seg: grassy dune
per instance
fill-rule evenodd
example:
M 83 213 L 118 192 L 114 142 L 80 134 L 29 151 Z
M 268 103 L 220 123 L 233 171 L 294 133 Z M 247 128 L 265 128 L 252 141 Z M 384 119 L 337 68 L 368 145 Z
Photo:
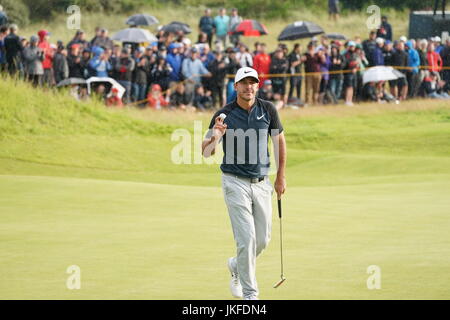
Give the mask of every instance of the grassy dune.
M 37 91 L 25 84 L 5 80 L 0 83 L 0 248 L 0 298 L 24 299 L 41 298 L 86 299 L 229 299 L 226 259 L 234 254 L 234 245 L 220 186 L 220 177 L 217 165 L 177 165 L 171 162 L 171 152 L 178 143 L 170 138 L 175 129 L 185 129 L 192 132 L 196 119 L 206 128 L 212 114 L 105 109 L 101 104 L 75 102 L 64 92 Z M 450 187 L 450 106 L 444 102 L 416 100 L 397 105 L 362 104 L 352 108 L 342 106 L 280 111 L 289 147 L 287 175 L 288 190 L 284 199 L 285 257 L 287 282 L 277 290 L 270 288 L 279 276 L 278 222 L 275 214 L 272 244 L 258 260 L 258 278 L 262 299 L 448 299 L 449 231 Z M 367 290 L 367 268 L 370 264 L 381 267 L 382 290 Z M 81 269 L 81 290 L 68 290 L 66 268 L 77 264 Z

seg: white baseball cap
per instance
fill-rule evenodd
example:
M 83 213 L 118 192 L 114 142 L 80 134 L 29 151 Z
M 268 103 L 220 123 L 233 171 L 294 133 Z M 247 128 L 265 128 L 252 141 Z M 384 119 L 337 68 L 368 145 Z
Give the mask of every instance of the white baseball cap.
M 254 78 L 259 84 L 259 80 L 257 71 L 255 69 L 248 67 L 241 67 L 237 72 L 235 76 L 235 83 L 237 83 L 245 78 L 250 77 Z

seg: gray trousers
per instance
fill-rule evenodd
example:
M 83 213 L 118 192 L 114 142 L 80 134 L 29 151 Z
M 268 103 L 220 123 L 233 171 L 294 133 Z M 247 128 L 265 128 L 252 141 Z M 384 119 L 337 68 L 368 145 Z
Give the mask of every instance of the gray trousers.
M 273 188 L 267 176 L 263 181 L 256 183 L 251 183 L 249 179 L 237 177 L 229 174 L 222 174 L 222 184 L 224 195 L 230 218 L 237 249 L 237 255 L 232 261 L 232 266 L 239 275 L 244 297 L 258 296 L 259 293 L 256 278 L 256 258 L 266 247 L 270 240 L 271 234 L 272 212 L 272 200 Z

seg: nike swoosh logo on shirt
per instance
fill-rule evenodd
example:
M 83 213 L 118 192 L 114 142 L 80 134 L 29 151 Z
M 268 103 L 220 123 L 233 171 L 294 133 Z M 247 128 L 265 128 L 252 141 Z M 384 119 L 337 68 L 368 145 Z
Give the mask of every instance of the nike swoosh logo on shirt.
M 261 117 L 257 117 L 257 120 L 259 120 L 263 118 L 264 117 L 264 113 Z

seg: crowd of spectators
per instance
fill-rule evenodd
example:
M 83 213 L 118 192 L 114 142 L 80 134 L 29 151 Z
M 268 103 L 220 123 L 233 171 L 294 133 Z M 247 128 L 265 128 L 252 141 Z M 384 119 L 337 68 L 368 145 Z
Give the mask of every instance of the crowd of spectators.
M 300 43 L 293 43 L 291 50 L 286 43 L 281 43 L 275 48 L 268 48 L 265 43 L 255 41 L 253 49 L 240 42 L 240 36 L 228 34 L 231 27 L 243 20 L 234 8 L 228 17 L 226 9 L 220 9 L 217 16 L 213 17 L 210 9 L 206 9 L 198 24 L 199 35 L 195 42 L 182 32 L 176 33 L 167 33 L 159 29 L 156 35 L 158 40 L 150 44 L 116 43 L 110 39 L 108 30 L 98 27 L 90 40 L 83 30 L 78 30 L 68 44 L 61 41 L 52 42 L 52 34 L 46 30 L 40 30 L 28 39 L 20 37 L 18 26 L 5 24 L 0 27 L 0 71 L 30 81 L 35 87 L 53 87 L 70 78 L 87 79 L 91 77 L 108 77 L 117 81 L 126 90 L 121 98 L 117 87 L 98 84 L 90 95 L 83 84 L 72 84 L 71 94 L 79 100 L 101 99 L 109 106 L 132 105 L 157 109 L 168 108 L 202 111 L 217 108 L 235 99 L 233 76 L 240 67 L 253 67 L 260 75 L 259 97 L 273 101 L 279 109 L 287 105 L 306 106 L 325 104 L 337 104 L 341 100 L 349 107 L 356 101 L 397 102 L 418 96 L 443 99 L 448 99 L 450 76 L 450 38 L 443 42 L 437 36 L 427 39 L 407 39 L 403 36 L 396 40 L 392 40 L 392 28 L 385 16 L 379 29 L 371 31 L 367 40 L 357 37 L 347 40 L 333 40 L 325 36 L 313 37 L 304 49 Z M 405 76 L 395 80 L 363 83 L 363 75 L 366 69 L 375 66 L 393 66 Z

